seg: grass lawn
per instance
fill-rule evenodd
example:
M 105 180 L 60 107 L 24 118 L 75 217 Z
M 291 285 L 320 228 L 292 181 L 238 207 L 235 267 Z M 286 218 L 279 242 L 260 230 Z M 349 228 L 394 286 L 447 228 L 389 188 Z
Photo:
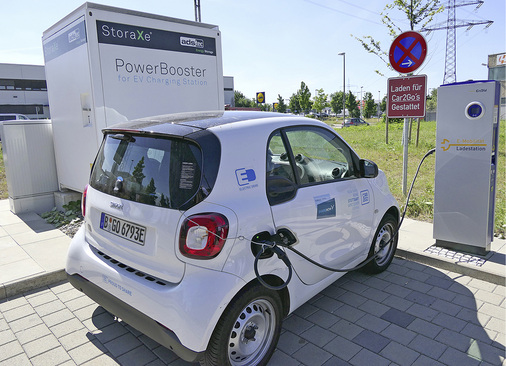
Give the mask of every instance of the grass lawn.
M 401 144 L 403 123 L 395 123 L 389 124 L 389 144 L 385 144 L 385 123 L 377 123 L 377 119 L 370 119 L 371 126 L 352 127 L 336 130 L 355 150 L 361 157 L 374 161 L 386 173 L 390 189 L 403 209 L 406 202 L 402 192 L 402 162 L 403 148 Z M 434 172 L 435 154 L 427 158 L 422 166 L 413 190 L 407 212 L 407 217 L 420 220 L 432 221 L 434 188 Z M 506 143 L 505 138 L 506 125 L 505 121 L 501 121 L 499 144 L 495 220 L 495 234 L 504 237 L 506 228 L 506 175 L 505 152 Z M 419 163 L 427 151 L 435 147 L 436 131 L 436 122 L 422 122 L 420 127 L 419 144 L 415 147 L 416 135 L 416 123 L 413 123 L 411 142 L 409 146 L 408 169 L 408 179 L 407 188 L 409 188 Z M 2 151 L 0 142 L 0 199 L 6 199 L 8 195 Z M 333 125 L 336 121 L 328 120 L 328 124 Z
M 336 131 L 353 147 L 360 157 L 374 161 L 386 174 L 391 191 L 403 210 L 406 201 L 402 191 L 403 148 L 402 143 L 403 123 L 389 123 L 389 144 L 385 144 L 385 123 L 377 123 L 377 119 L 370 119 L 371 126 L 364 126 L 344 128 L 337 128 Z M 434 192 L 435 153 L 425 159 L 420 171 L 412 192 L 406 216 L 415 219 L 427 221 L 432 221 Z M 427 151 L 435 147 L 436 139 L 436 121 L 431 122 L 421 122 L 418 147 L 415 145 L 417 123 L 412 124 L 411 142 L 408 151 L 408 168 L 407 187 L 408 191 L 421 159 Z M 506 125 L 505 121 L 501 121 L 500 128 L 496 199 L 495 216 L 495 234 L 504 237 L 506 226 L 506 190 L 505 137 Z

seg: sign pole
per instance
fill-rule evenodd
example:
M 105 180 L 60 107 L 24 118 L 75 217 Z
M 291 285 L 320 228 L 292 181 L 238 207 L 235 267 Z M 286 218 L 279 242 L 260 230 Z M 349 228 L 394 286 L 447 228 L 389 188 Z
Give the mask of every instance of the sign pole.
M 385 139 L 386 140 L 385 143 L 388 144 L 389 142 L 389 137 L 388 139 L 389 131 L 388 127 L 389 119 L 386 115 L 386 120 L 385 118 L 386 123 L 386 127 L 385 134 L 386 132 Z
M 408 144 L 409 124 L 409 120 L 408 118 L 404 118 L 403 139 L 403 170 L 402 189 L 404 197 L 406 197 L 407 193 L 407 181 L 408 159 Z

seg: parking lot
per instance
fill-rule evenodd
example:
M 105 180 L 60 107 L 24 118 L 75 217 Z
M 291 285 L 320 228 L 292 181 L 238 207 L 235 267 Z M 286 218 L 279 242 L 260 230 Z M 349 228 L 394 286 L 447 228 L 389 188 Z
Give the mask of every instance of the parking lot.
M 336 365 L 505 365 L 505 287 L 467 276 L 396 257 L 389 269 L 382 274 L 371 276 L 356 272 L 347 274 L 285 319 L 278 347 L 269 365 L 297 366 Z M 171 352 L 112 316 L 65 281 L 5 299 L 0 302 L 0 365 L 189 365 Z

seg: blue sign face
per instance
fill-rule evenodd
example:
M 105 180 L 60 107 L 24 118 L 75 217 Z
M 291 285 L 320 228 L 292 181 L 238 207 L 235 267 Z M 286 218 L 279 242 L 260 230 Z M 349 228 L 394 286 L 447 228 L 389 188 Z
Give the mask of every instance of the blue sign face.
M 427 46 L 426 42 L 422 35 L 416 32 L 410 31 L 402 34 L 395 39 L 390 48 L 389 59 L 391 66 L 397 71 L 401 73 L 409 73 L 421 66 L 426 56 Z
M 415 63 L 419 61 L 422 55 L 422 47 L 420 43 L 413 37 L 406 37 L 399 42 L 402 47 L 397 46 L 394 50 L 394 59 L 397 63 L 401 60 L 400 67 L 405 68 L 411 67 Z

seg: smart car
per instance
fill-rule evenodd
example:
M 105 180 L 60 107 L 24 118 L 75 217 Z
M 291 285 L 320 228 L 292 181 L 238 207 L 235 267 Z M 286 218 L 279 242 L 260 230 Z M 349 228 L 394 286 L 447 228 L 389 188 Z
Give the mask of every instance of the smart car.
M 203 365 L 265 365 L 275 350 L 283 319 L 344 274 L 329 269 L 348 270 L 369 259 L 365 269 L 372 273 L 384 271 L 393 259 L 397 243 L 396 235 L 399 218 L 399 208 L 388 187 L 385 175 L 373 162 L 363 159 L 331 128 L 318 120 L 277 113 L 224 111 L 177 114 L 136 120 L 104 129 L 103 142 L 93 165 L 89 183 L 83 194 L 83 225 L 71 242 L 66 267 L 70 282 L 111 313 L 171 350 L 186 361 L 198 361 Z

